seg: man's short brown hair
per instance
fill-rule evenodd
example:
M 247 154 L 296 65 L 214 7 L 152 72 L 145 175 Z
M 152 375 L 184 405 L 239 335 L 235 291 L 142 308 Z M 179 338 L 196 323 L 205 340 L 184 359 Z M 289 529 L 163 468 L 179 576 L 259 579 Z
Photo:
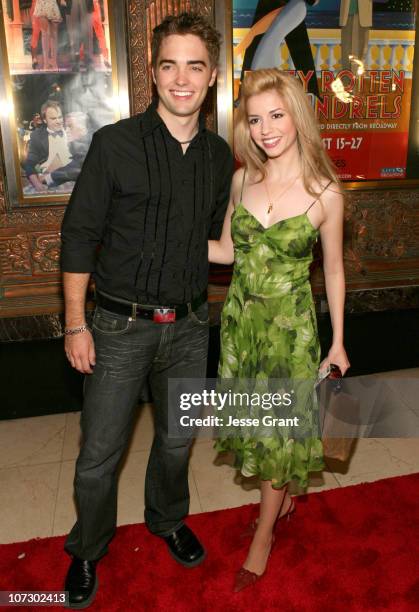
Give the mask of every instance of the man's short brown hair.
M 171 15 L 167 16 L 159 25 L 154 28 L 152 42 L 151 46 L 152 50 L 152 66 L 156 70 L 159 52 L 163 39 L 171 35 L 184 35 L 191 34 L 200 38 L 206 47 L 210 58 L 211 68 L 217 67 L 219 59 L 221 42 L 221 35 L 207 19 L 195 13 L 188 13 L 184 12 L 176 16 Z
M 54 108 L 57 112 L 59 111 L 63 112 L 62 111 L 60 103 L 54 100 L 47 100 L 41 107 L 41 116 L 44 121 L 46 118 L 46 111 L 50 108 Z

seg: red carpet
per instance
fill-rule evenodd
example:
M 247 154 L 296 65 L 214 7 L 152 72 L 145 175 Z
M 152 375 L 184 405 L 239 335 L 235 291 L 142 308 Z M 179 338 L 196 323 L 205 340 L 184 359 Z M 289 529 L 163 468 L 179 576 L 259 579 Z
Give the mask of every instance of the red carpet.
M 254 587 L 237 594 L 232 593 L 233 574 L 245 557 L 247 542 L 240 542 L 239 535 L 256 510 L 255 505 L 192 516 L 187 521 L 203 540 L 208 550 L 208 558 L 199 568 L 183 569 L 168 554 L 164 543 L 148 533 L 143 525 L 132 525 L 119 528 L 109 553 L 98 566 L 100 589 L 91 610 L 114 611 L 144 610 L 176 612 L 275 610 L 287 612 L 343 612 L 362 611 L 417 612 L 419 608 L 419 473 L 310 495 L 298 498 L 297 511 L 289 522 L 282 524 L 266 576 Z M 69 560 L 62 550 L 64 538 L 58 537 L 0 546 L 0 590 L 60 590 Z

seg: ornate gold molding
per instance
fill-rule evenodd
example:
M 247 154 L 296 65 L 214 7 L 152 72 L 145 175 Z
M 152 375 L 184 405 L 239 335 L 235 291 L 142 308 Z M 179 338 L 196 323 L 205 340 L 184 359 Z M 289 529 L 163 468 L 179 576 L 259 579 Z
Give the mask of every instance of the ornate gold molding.
M 344 237 L 344 257 L 347 291 L 374 288 L 419 284 L 419 244 L 417 238 L 419 234 L 419 189 L 404 189 L 402 190 L 351 191 L 346 193 Z M 313 274 L 313 286 L 316 293 L 324 293 L 323 274 L 318 264 Z
M 23 232 L 10 237 L 2 237 L 0 240 L 0 265 L 1 275 L 6 278 L 11 277 L 31 276 L 32 273 L 30 248 L 27 235 Z
M 20 210 L 16 210 L 0 213 L 0 228 L 14 228 L 25 227 L 29 228 L 50 227 L 60 227 L 65 209 L 65 207 L 59 206 L 61 207 L 47 205 L 49 206 L 34 208 L 27 208 Z
M 47 233 L 43 233 L 35 234 L 35 233 L 31 235 L 31 256 L 34 274 L 44 274 L 54 272 L 59 273 L 60 269 L 59 263 L 60 257 L 60 234 L 57 232 Z

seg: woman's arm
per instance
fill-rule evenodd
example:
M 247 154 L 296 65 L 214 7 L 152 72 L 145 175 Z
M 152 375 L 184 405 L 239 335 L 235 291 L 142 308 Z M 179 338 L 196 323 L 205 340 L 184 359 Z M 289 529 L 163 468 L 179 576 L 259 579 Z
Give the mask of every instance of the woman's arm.
M 233 176 L 229 202 L 224 220 L 222 232 L 220 240 L 208 240 L 208 258 L 211 263 L 226 264 L 232 264 L 234 261 L 234 248 L 231 233 L 231 217 L 235 208 L 235 202 L 237 202 L 237 195 L 241 189 L 241 183 L 243 179 L 243 170 L 241 167 Z
M 350 366 L 343 343 L 344 306 L 345 298 L 345 282 L 343 260 L 343 223 L 344 207 L 343 196 L 333 186 L 326 190 L 321 200 L 324 212 L 324 219 L 320 226 L 320 232 L 323 254 L 323 263 L 326 291 L 333 331 L 333 341 L 327 357 L 321 364 L 321 369 L 332 363 L 338 365 L 343 375 Z

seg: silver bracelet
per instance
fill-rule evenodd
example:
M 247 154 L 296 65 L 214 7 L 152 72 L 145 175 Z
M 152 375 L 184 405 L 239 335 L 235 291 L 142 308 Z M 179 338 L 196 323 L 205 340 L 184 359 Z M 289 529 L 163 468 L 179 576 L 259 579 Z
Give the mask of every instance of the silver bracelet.
M 86 331 L 90 331 L 90 330 L 87 324 L 86 324 L 81 325 L 81 326 L 73 328 L 65 328 L 63 334 L 69 336 L 74 335 L 85 332 Z

